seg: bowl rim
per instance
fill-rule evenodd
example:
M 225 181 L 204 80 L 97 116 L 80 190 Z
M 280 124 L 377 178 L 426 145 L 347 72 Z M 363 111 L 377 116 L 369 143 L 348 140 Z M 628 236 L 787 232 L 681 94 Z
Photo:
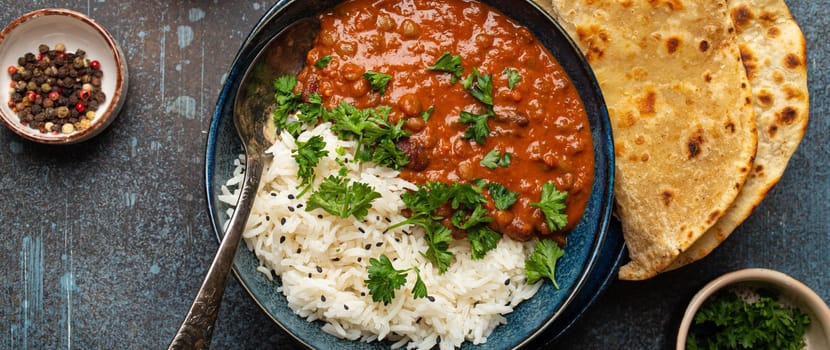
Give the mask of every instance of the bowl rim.
M 592 129 L 597 126 L 598 132 L 607 136 L 608 142 L 600 146 L 595 146 L 596 152 L 602 152 L 608 160 L 601 165 L 608 177 L 597 182 L 603 184 L 597 200 L 599 208 L 596 228 L 591 237 L 583 265 L 579 269 L 579 275 L 575 278 L 560 305 L 549 317 L 529 332 L 528 336 L 511 344 L 510 348 L 518 348 L 535 340 L 542 334 L 561 316 L 575 312 L 577 318 L 595 301 L 598 294 L 605 290 L 617 269 L 624 251 L 624 243 L 615 248 L 613 254 L 603 253 L 603 242 L 611 233 L 609 229 L 614 219 L 611 214 L 613 197 L 614 162 L 613 143 L 607 109 L 597 80 L 586 60 L 572 39 L 551 16 L 531 0 L 525 0 L 526 5 L 531 6 L 543 16 L 564 36 L 567 45 L 579 58 L 579 69 L 583 70 L 590 84 L 581 95 L 587 94 L 596 96 L 600 102 L 595 113 L 601 121 L 596 125 L 592 124 Z M 253 59 L 258 51 L 256 37 L 264 32 L 267 24 L 298 0 L 279 0 L 263 15 L 246 37 L 232 62 L 218 99 L 209 131 L 206 147 L 205 188 L 208 199 L 208 212 L 216 239 L 221 241 L 223 230 L 216 202 L 213 195 L 217 140 L 221 119 L 226 118 L 223 106 L 233 102 L 237 89 L 235 82 L 244 73 L 245 67 L 239 67 L 239 63 L 247 59 Z M 259 299 L 238 270 L 236 262 L 233 268 L 234 276 L 264 313 L 282 330 L 300 344 L 308 348 L 315 348 L 301 338 L 274 316 L 268 307 Z M 595 295 L 589 298 L 578 295 L 589 282 L 591 274 L 595 269 L 611 272 L 599 281 Z M 572 310 L 567 308 L 577 298 L 587 300 L 588 304 Z M 608 266 L 600 266 L 597 259 L 601 256 L 609 258 Z M 562 330 L 555 335 L 559 336 L 569 329 L 573 322 L 568 322 Z M 486 4 L 493 1 L 481 0 Z M 509 13 L 504 14 L 513 18 Z
M 764 268 L 748 268 L 730 272 L 720 276 L 711 281 L 696 293 L 689 303 L 684 313 L 678 332 L 676 344 L 676 350 L 685 350 L 685 344 L 691 324 L 695 315 L 704 302 L 715 293 L 728 287 L 744 283 L 757 283 L 771 285 L 788 294 L 796 297 L 810 310 L 801 310 L 809 313 L 817 319 L 810 320 L 820 327 L 827 341 L 830 341 L 830 308 L 809 286 L 782 272 Z
M 126 56 L 110 32 L 102 25 L 85 14 L 65 8 L 43 8 L 28 12 L 14 19 L 0 31 L 0 47 L 4 44 L 8 36 L 21 26 L 30 21 L 49 16 L 62 16 L 82 23 L 96 32 L 105 43 L 117 67 L 113 92 L 107 96 L 109 103 L 104 111 L 96 112 L 96 117 L 88 128 L 67 134 L 58 134 L 42 133 L 21 124 L 17 115 L 9 115 L 0 109 L 0 118 L 7 127 L 19 136 L 32 141 L 44 144 L 71 144 L 87 140 L 98 134 L 108 127 L 118 115 L 125 101 L 125 90 L 129 79 Z

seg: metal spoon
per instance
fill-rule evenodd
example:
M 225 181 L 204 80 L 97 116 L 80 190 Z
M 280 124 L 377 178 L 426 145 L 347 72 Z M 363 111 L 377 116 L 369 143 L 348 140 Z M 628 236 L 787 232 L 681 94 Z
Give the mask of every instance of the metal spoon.
M 303 66 L 306 53 L 311 47 L 319 25 L 311 18 L 296 22 L 275 36 L 261 49 L 241 80 L 235 100 L 233 121 L 238 135 L 242 143 L 246 157 L 245 173 L 240 196 L 229 224 L 211 265 L 197 294 L 169 349 L 205 349 L 209 347 L 214 324 L 217 318 L 219 309 L 227 279 L 257 192 L 263 168 L 263 163 L 267 156 L 265 150 L 272 144 L 276 134 L 268 107 L 274 104 L 272 83 L 275 78 L 287 74 L 295 75 Z

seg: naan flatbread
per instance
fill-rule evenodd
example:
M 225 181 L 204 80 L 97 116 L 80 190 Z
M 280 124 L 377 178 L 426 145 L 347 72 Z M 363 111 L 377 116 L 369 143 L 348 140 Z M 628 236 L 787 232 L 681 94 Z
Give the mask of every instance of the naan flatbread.
M 782 176 L 789 160 L 801 141 L 808 122 L 809 106 L 806 61 L 806 46 L 804 36 L 783 0 L 729 0 L 729 10 L 738 34 L 737 38 L 753 94 L 758 136 L 758 147 L 752 171 L 737 199 L 723 217 L 688 249 L 679 256 L 668 269 L 674 269 L 703 258 L 724 241 L 736 227 L 748 217 Z
M 583 51 L 599 81 L 610 114 L 616 152 L 615 211 L 621 222 L 631 261 L 620 269 L 619 278 L 627 280 L 647 279 L 662 271 L 722 217 L 736 198 L 750 171 L 756 147 L 756 134 L 751 92 L 725 1 L 659 0 L 537 0 L 556 16 Z

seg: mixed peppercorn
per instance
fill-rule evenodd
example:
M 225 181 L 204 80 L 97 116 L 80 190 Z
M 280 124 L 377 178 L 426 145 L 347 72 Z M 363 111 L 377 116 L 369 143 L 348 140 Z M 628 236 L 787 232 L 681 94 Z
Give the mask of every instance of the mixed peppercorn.
M 103 75 L 99 61 L 87 59 L 85 51 L 78 49 L 75 53 L 67 52 L 63 44 L 57 43 L 53 50 L 44 44 L 39 45 L 37 54 L 29 52 L 18 58 L 17 65 L 8 66 L 8 73 L 11 77 L 9 106 L 19 117 L 21 124 L 26 125 L 43 133 L 70 133 L 88 128 L 96 115 L 95 111 L 107 98 L 100 87 Z

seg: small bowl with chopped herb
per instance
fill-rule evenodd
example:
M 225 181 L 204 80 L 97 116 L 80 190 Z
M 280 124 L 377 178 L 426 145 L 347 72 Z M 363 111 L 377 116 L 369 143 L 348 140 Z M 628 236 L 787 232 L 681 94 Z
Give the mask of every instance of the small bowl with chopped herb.
M 677 339 L 676 350 L 715 349 L 830 349 L 830 310 L 825 302 L 806 285 L 783 273 L 769 269 L 751 268 L 728 273 L 710 282 L 693 297 L 683 317 Z
M 101 25 L 83 14 L 68 9 L 46 8 L 27 13 L 10 22 L 0 33 L 0 65 L 4 70 L 0 75 L 0 85 L 7 86 L 7 91 L 0 94 L 0 116 L 9 129 L 24 138 L 44 144 L 70 144 L 87 140 L 103 131 L 117 116 L 124 102 L 128 78 L 126 59 L 111 34 Z

